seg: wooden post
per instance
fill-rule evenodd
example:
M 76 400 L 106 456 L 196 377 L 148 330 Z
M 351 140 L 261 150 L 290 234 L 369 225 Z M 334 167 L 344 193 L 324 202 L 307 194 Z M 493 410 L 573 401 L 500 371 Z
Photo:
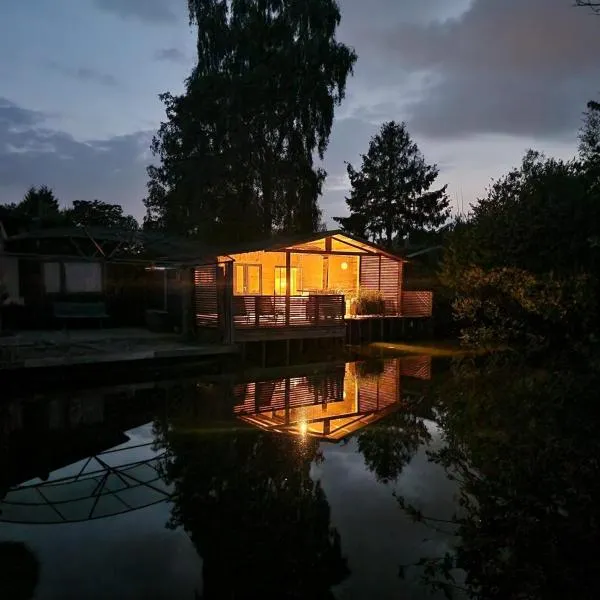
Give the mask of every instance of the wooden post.
M 193 306 L 194 284 L 194 269 L 187 268 L 183 268 L 181 272 L 182 316 L 182 336 L 185 338 L 191 338 L 193 335 Z
M 235 340 L 233 305 L 233 273 L 234 267 L 233 262 L 228 262 L 224 264 L 224 273 L 222 293 L 222 307 L 223 313 L 222 317 L 223 329 L 223 340 L 225 344 L 233 344 Z
M 286 294 L 285 317 L 285 325 L 289 327 L 290 319 L 290 306 L 291 284 L 291 253 L 288 251 L 286 251 L 286 263 L 285 267 L 286 271 Z

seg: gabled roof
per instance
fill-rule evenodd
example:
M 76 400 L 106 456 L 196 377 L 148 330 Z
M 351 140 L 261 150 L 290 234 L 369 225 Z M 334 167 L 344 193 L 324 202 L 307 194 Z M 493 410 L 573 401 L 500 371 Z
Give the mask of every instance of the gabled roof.
M 293 250 L 299 246 L 318 242 L 327 238 L 331 238 L 347 245 L 354 246 L 357 250 L 369 254 L 383 255 L 398 261 L 406 261 L 406 259 L 383 248 L 377 244 L 340 230 L 330 230 L 308 234 L 281 236 L 245 243 L 230 245 L 224 245 L 218 248 L 213 248 L 211 252 L 221 255 L 241 254 L 250 252 L 263 251 Z

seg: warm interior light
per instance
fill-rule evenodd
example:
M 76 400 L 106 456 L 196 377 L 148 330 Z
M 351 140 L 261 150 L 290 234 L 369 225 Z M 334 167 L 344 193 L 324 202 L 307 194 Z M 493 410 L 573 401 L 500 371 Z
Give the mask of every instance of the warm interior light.
M 347 270 L 348 268 L 348 263 L 346 262 L 342 262 L 341 265 L 341 269 L 343 270 Z
M 302 421 L 299 426 L 300 432 L 302 435 L 306 435 L 306 434 L 308 430 L 308 424 L 306 421 Z

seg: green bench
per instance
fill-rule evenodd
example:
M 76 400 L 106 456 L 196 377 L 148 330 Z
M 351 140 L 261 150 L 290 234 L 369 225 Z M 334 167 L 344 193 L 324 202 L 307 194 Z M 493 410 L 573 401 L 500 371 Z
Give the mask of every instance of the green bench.
M 104 302 L 75 302 L 61 301 L 53 303 L 53 314 L 55 318 L 62 320 L 79 319 L 96 319 L 101 320 L 108 318 L 106 307 Z

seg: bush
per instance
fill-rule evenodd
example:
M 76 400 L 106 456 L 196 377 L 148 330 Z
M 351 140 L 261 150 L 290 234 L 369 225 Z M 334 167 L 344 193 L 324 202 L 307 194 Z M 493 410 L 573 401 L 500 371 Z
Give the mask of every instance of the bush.
M 356 315 L 381 315 L 385 313 L 385 302 L 382 293 L 377 290 L 370 290 L 360 289 L 356 298 Z

